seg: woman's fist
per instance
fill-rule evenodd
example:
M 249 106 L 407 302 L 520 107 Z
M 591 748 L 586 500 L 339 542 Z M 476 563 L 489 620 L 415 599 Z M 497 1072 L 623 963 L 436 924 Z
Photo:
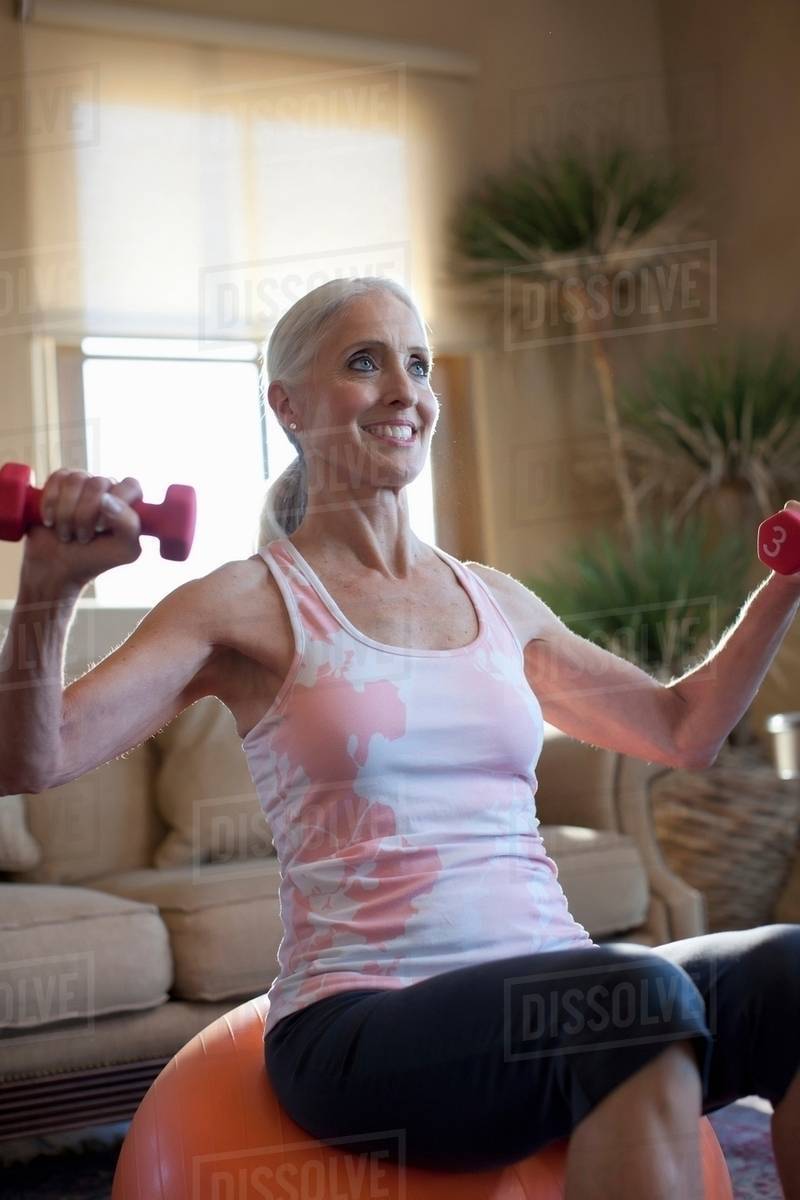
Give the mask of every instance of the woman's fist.
M 106 570 L 135 561 L 142 553 L 140 544 L 141 520 L 131 505 L 142 500 L 142 488 L 136 479 L 127 477 L 118 483 L 108 477 L 91 475 L 85 471 L 60 468 L 50 475 L 42 490 L 40 505 L 43 524 L 31 526 L 25 540 L 24 569 L 51 583 L 82 586 Z

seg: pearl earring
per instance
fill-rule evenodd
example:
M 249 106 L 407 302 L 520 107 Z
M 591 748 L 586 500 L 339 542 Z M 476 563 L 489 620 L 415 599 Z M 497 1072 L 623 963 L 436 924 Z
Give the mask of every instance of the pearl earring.
M 293 430 L 294 430 L 297 428 L 296 423 L 292 422 L 290 425 L 290 429 Z

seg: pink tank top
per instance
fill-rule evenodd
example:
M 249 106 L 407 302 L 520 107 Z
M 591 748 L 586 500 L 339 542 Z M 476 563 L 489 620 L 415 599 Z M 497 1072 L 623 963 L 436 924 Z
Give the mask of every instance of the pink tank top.
M 295 638 L 295 659 L 272 705 L 242 741 L 253 783 L 272 833 L 280 868 L 279 900 L 283 934 L 278 951 L 279 972 L 269 988 L 265 1038 L 281 1018 L 320 999 L 349 989 L 405 987 L 435 974 L 502 957 L 596 943 L 570 913 L 554 861 L 546 853 L 535 811 L 536 766 L 543 744 L 542 710 L 524 675 L 521 643 L 483 580 L 447 552 L 431 547 L 451 567 L 475 606 L 481 624 L 476 639 L 464 647 L 446 650 L 400 648 L 375 641 L 352 626 L 305 559 L 287 537 L 268 542 L 259 552 L 269 566 L 286 603 Z

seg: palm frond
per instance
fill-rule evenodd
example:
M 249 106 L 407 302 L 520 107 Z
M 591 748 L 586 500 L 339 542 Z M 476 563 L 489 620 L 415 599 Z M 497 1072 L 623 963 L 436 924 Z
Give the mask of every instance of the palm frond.
M 635 473 L 644 478 L 668 459 L 672 465 L 671 478 L 664 481 L 668 488 L 695 486 L 700 492 L 713 490 L 723 484 L 743 485 L 752 495 L 760 511 L 766 513 L 787 492 L 794 494 L 800 485 L 800 365 L 793 358 L 783 338 L 766 350 L 759 349 L 744 339 L 711 355 L 705 354 L 694 359 L 681 359 L 670 353 L 646 368 L 641 384 L 620 389 L 620 417 L 625 426 L 625 442 Z
M 452 239 L 459 272 L 472 278 L 495 276 L 510 268 L 557 260 L 559 256 L 596 256 L 609 263 L 621 258 L 632 245 L 666 245 L 686 225 L 685 215 L 675 224 L 675 211 L 688 192 L 688 178 L 684 168 L 653 163 L 648 156 L 630 146 L 617 144 L 591 152 L 572 142 L 561 147 L 549 158 L 536 151 L 515 160 L 505 170 L 485 177 L 459 204 L 452 219 Z

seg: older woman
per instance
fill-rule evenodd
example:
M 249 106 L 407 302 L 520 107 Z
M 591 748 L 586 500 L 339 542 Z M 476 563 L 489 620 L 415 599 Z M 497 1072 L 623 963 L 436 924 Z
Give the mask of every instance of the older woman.
M 523 1158 L 553 1139 L 569 1136 L 568 1198 L 701 1196 L 698 1117 L 753 1092 L 774 1103 L 773 1145 L 787 1197 L 800 1197 L 800 927 L 781 924 L 691 938 L 653 948 L 621 943 L 597 945 L 572 916 L 538 830 L 534 799 L 545 720 L 586 741 L 664 764 L 701 766 L 712 761 L 725 734 L 690 702 L 697 689 L 666 685 L 574 634 L 529 589 L 502 573 L 422 543 L 410 527 L 405 488 L 423 469 L 438 415 L 426 326 L 411 295 L 389 279 L 369 278 L 327 282 L 298 301 L 278 323 L 268 344 L 266 396 L 299 456 L 267 494 L 259 553 L 177 588 L 149 613 L 125 644 L 62 693 L 57 681 L 71 605 L 88 578 L 138 555 L 137 483 L 56 471 L 43 490 L 52 525 L 30 531 L 9 642 L 21 633 L 32 601 L 51 603 L 50 636 L 39 639 L 41 686 L 1 692 L 17 752 L 1 765 L 6 790 L 40 790 L 85 772 L 143 741 L 200 696 L 216 694 L 232 711 L 280 860 L 283 935 L 265 1030 L 265 1065 L 284 1108 L 310 1134 L 354 1151 L 384 1149 L 409 1165 L 478 1170 Z M 740 694 L 720 703 L 718 722 L 734 724 L 778 648 L 774 629 L 739 662 Z M 786 626 L 800 604 L 800 588 L 783 580 L 768 598 Z M 21 679 L 6 643 L 0 682 Z M 120 501 L 117 514 L 100 504 L 106 493 Z M 113 529 L 113 538 L 93 537 L 98 524 Z

